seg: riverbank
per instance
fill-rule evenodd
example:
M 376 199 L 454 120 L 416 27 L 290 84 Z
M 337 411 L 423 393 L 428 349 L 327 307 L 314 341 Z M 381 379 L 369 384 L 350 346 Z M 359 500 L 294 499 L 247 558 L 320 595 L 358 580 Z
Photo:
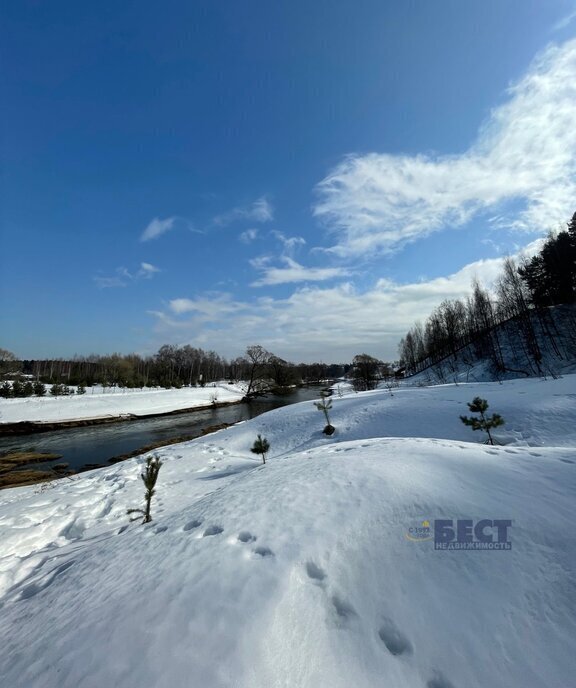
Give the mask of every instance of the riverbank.
M 103 423 L 97 424 L 90 420 L 58 424 L 42 423 L 32 427 L 28 422 L 20 422 L 15 429 L 17 433 L 3 434 L 0 438 L 0 457 L 28 452 L 57 455 L 62 458 L 26 466 L 26 475 L 22 466 L 10 466 L 10 473 L 5 472 L 0 488 L 6 488 L 26 484 L 50 482 L 63 477 L 62 464 L 66 465 L 66 475 L 105 467 L 117 462 L 165 446 L 190 440 L 252 418 L 278 407 L 317 398 L 317 389 L 292 389 L 290 394 L 272 395 L 252 400 L 248 403 L 233 401 L 143 417 L 132 415 L 129 422 L 119 422 L 113 418 L 105 418 Z
M 0 455 L 0 490 L 8 488 L 50 483 L 53 481 L 87 471 L 106 467 L 163 447 L 185 442 L 213 433 L 231 426 L 231 423 L 222 423 L 217 425 L 209 426 L 196 433 L 161 440 L 120 455 L 109 458 L 107 463 L 88 463 L 76 470 L 70 470 L 68 462 L 46 467 L 41 464 L 60 459 L 62 455 L 31 452 L 17 452 Z M 28 464 L 37 464 L 32 466 Z
M 196 411 L 211 407 L 216 408 L 242 402 L 245 392 L 242 386 L 222 383 L 211 387 L 197 388 L 138 390 L 105 390 L 101 388 L 92 388 L 87 394 L 64 397 L 51 397 L 15 399 L 3 399 L 0 405 L 0 435 L 25 435 L 59 429 L 123 422 Z

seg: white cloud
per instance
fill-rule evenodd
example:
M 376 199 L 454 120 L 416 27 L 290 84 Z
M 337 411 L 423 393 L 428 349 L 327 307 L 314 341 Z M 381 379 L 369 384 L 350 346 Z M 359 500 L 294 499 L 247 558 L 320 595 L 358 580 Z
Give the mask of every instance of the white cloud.
M 117 275 L 109 277 L 99 276 L 95 276 L 93 279 L 99 289 L 127 287 L 127 283 L 121 276 Z
M 212 221 L 214 225 L 225 226 L 237 221 L 246 220 L 262 223 L 268 222 L 274 219 L 273 207 L 265 197 L 261 197 L 248 206 L 239 206 L 231 210 L 215 216 Z
M 284 253 L 287 254 L 292 255 L 298 247 L 306 245 L 306 241 L 303 237 L 299 236 L 288 237 L 280 231 L 274 230 L 271 234 L 282 244 Z
M 293 361 L 350 361 L 355 354 L 365 352 L 387 360 L 396 359 L 398 341 L 417 320 L 425 320 L 436 306 L 446 299 L 465 298 L 470 292 L 473 277 L 489 287 L 499 275 L 505 257 L 475 261 L 450 275 L 401 285 L 390 280 L 379 280 L 368 289 L 360 290 L 348 282 L 327 288 L 319 285 L 300 287 L 287 298 L 274 299 L 268 295 L 251 301 L 241 302 L 224 293 L 211 293 L 191 299 L 181 298 L 170 301 L 167 313 L 154 312 L 159 338 L 177 336 L 182 342 L 213 349 L 228 357 L 235 357 L 255 340 L 278 355 Z M 522 253 L 533 255 L 543 240 L 537 240 L 524 248 Z
M 140 238 L 141 243 L 157 238 L 168 231 L 172 229 L 177 218 L 175 217 L 171 217 L 163 220 L 159 218 L 154 218 L 145 229 Z
M 552 45 L 536 58 L 525 76 L 508 91 L 508 101 L 494 110 L 480 131 L 476 143 L 462 155 L 424 156 L 400 156 L 374 153 L 348 156 L 317 186 L 318 200 L 313 213 L 323 221 L 337 238 L 337 243 L 328 250 L 345 257 L 392 251 L 402 245 L 444 228 L 464 225 L 480 212 L 497 211 L 500 225 L 519 230 L 545 231 L 572 216 L 576 190 L 576 39 L 558 46 Z M 513 203 L 522 207 L 514 214 L 506 214 L 505 203 Z
M 556 23 L 553 27 L 552 31 L 559 31 L 564 29 L 568 27 L 576 18 L 576 8 L 570 13 L 564 17 Z
M 230 295 L 226 293 L 216 292 L 211 292 L 195 299 L 183 298 L 179 298 L 169 301 L 169 310 L 176 315 L 180 315 L 188 313 L 193 313 L 199 315 L 208 320 L 214 320 L 245 308 L 243 304 L 233 301 Z
M 162 271 L 159 268 L 149 263 L 142 262 L 137 272 L 132 273 L 124 267 L 118 267 L 115 271 L 115 275 L 109 277 L 98 275 L 93 278 L 99 289 L 108 288 L 126 287 L 130 283 L 136 282 L 142 279 L 150 279 L 156 274 Z
M 150 263 L 142 262 L 139 270 L 135 277 L 138 278 L 144 278 L 148 279 L 152 278 L 154 274 L 162 271 Z
M 252 283 L 251 286 L 257 287 L 290 283 L 318 281 L 324 281 L 349 275 L 350 271 L 344 268 L 306 268 L 287 256 L 282 256 L 280 260 L 287 266 L 285 267 L 273 267 L 268 265 L 268 259 L 255 259 L 251 262 L 253 266 L 264 270 L 264 275 L 260 278 Z
M 258 229 L 254 228 L 250 228 L 239 235 L 239 240 L 246 244 L 250 243 L 256 239 L 258 235 Z

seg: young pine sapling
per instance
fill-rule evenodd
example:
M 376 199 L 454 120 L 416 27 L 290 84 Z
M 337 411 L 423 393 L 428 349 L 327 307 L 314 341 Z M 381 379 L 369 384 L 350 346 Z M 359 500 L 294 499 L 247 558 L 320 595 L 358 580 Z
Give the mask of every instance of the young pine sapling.
M 143 519 L 142 523 L 149 523 L 152 519 L 150 512 L 151 500 L 155 492 L 155 486 L 160 468 L 163 464 L 157 455 L 153 457 L 147 457 L 147 463 L 143 473 L 140 474 L 146 488 L 145 497 L 146 502 L 145 509 L 131 509 L 127 510 L 127 514 L 131 514 L 136 513 L 142 515 Z
M 266 453 L 270 450 L 270 445 L 267 439 L 258 434 L 256 439 L 250 451 L 258 455 L 262 455 L 264 465 L 266 462 Z
M 487 417 L 486 412 L 489 406 L 487 400 L 478 397 L 474 397 L 472 403 L 468 403 L 469 411 L 480 414 L 480 418 L 474 417 L 460 416 L 461 421 L 465 424 L 472 427 L 473 430 L 482 430 L 487 431 L 489 443 L 494 446 L 494 440 L 489 430 L 504 425 L 505 421 L 498 413 Z
M 314 402 L 314 404 L 318 410 L 320 410 L 324 413 L 326 420 L 326 425 L 323 430 L 323 433 L 329 436 L 333 434 L 336 429 L 331 425 L 328 413 L 328 411 L 332 409 L 332 400 L 327 398 L 327 393 L 322 391 L 321 396 L 321 402 Z

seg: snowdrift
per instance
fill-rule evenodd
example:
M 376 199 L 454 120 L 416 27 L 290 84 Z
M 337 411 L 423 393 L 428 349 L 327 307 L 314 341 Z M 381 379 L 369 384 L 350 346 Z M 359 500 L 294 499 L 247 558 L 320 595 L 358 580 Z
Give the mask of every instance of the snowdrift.
M 575 378 L 532 380 L 429 388 L 371 392 L 333 398 L 332 422 L 338 430 L 329 440 L 321 434 L 324 419 L 311 402 L 283 408 L 202 439 L 164 449 L 151 524 L 129 523 L 124 510 L 142 503 L 143 486 L 139 478 L 145 456 L 67 480 L 47 489 L 29 487 L 3 491 L 0 509 L 0 606 L 2 613 L 0 671 L 4 685 L 19 688 L 174 687 L 301 688 L 569 688 L 576 674 L 576 541 L 573 524 L 576 484 Z M 413 541 L 409 529 L 437 519 L 509 519 L 510 551 L 436 551 L 431 540 Z M 473 396 L 481 395 L 508 421 L 497 435 L 503 446 L 488 446 L 457 419 Z M 249 451 L 258 431 L 268 438 L 272 448 L 265 467 Z

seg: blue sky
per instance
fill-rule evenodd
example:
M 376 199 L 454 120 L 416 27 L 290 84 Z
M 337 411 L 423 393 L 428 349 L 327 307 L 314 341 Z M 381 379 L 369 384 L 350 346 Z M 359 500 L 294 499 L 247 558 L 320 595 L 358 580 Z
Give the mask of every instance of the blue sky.
M 292 1 L 40 2 L 4 3 L 1 33 L 2 136 L 0 282 L 0 345 L 25 358 L 113 352 L 154 353 L 162 343 L 192 344 L 233 358 L 254 342 L 291 361 L 345 361 L 362 352 L 393 360 L 400 335 L 444 299 L 466 295 L 472 277 L 493 281 L 504 256 L 533 251 L 539 238 L 568 221 L 576 209 L 576 4 L 573 0 L 418 0 Z

